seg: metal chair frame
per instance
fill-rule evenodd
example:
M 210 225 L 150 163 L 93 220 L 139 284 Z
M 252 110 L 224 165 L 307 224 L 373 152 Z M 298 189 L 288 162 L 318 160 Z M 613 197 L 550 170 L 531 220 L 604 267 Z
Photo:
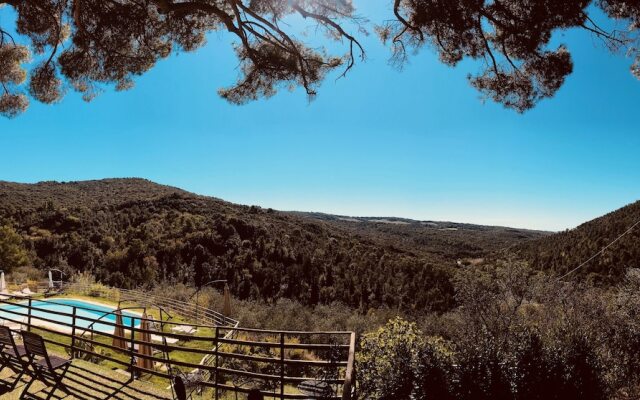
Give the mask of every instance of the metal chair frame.
M 22 332 L 24 346 L 27 353 L 29 367 L 31 367 L 28 373 L 32 375 L 32 378 L 23 391 L 20 397 L 21 400 L 26 396 L 31 385 L 36 379 L 52 389 L 46 398 L 48 400 L 52 397 L 56 389 L 60 389 L 68 395 L 72 394 L 66 384 L 62 382 L 71 364 L 71 360 L 49 355 L 44 340 L 41 336 L 34 333 L 33 332 Z
M 24 347 L 16 344 L 11 329 L 5 326 L 0 326 L 0 371 L 8 368 L 16 374 L 17 374 L 13 382 L 8 385 L 7 384 L 9 391 L 13 390 L 21 380 L 22 376 L 26 373 L 28 366 L 26 358 L 27 357 L 27 353 Z

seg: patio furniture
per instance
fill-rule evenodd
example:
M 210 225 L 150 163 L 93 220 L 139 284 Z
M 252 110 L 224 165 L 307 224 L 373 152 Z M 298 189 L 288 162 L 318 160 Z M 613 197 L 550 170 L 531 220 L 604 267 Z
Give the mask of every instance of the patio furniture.
M 189 373 L 185 373 L 179 370 L 174 370 L 170 361 L 170 354 L 166 346 L 167 346 L 166 337 L 163 337 L 164 358 L 166 362 L 167 371 L 171 380 L 171 388 L 175 400 L 182 400 L 191 399 L 195 391 L 199 395 L 201 395 L 203 390 L 202 383 L 207 381 L 208 378 L 205 370 L 197 369 Z
M 20 291 L 15 291 L 11 293 L 12 296 L 17 297 L 30 297 L 34 295 L 36 293 L 34 293 L 27 287 L 26 287 Z
M 13 382 L 7 385 L 9 390 L 13 390 L 26 371 L 27 361 L 26 359 L 27 353 L 24 347 L 16 344 L 13 336 L 13 332 L 6 326 L 0 326 L 0 371 L 4 370 L 4 368 L 8 368 L 16 374 L 17 374 Z
M 50 297 L 64 294 L 65 291 L 64 288 L 60 287 L 56 288 L 57 287 L 49 287 L 45 290 L 44 295 L 45 299 L 46 298 Z
M 149 358 L 154 355 L 154 351 L 156 347 L 150 344 L 151 340 L 150 328 L 147 314 L 145 313 L 142 317 L 140 331 L 140 342 L 136 351 L 136 353 L 138 356 L 136 361 L 137 367 L 146 370 L 154 370 L 154 362 L 153 358 Z
M 176 333 L 185 334 L 194 334 L 198 331 L 195 327 L 187 325 L 179 325 L 171 328 L 172 331 Z
M 312 396 L 313 399 L 321 399 L 330 398 L 334 396 L 333 390 L 329 384 L 323 381 L 312 380 L 308 380 L 300 383 L 297 388 L 303 394 L 308 396 Z
M 71 360 L 55 356 L 49 356 L 45 343 L 41 336 L 31 332 L 23 331 L 22 334 L 24 346 L 27 354 L 29 366 L 32 368 L 28 373 L 33 377 L 22 391 L 21 399 L 27 394 L 32 383 L 37 380 L 45 384 L 47 386 L 52 388 L 47 397 L 47 400 L 52 397 L 56 389 L 60 389 L 68 395 L 72 394 L 68 387 L 62 382 L 68 369 L 71 364 Z
M 174 395 L 176 400 L 181 400 L 192 399 L 194 392 L 201 396 L 202 392 L 202 383 L 206 381 L 203 371 L 197 370 L 187 374 L 180 372 L 171 378 Z
M 165 335 L 161 334 L 152 334 L 151 336 L 151 340 L 155 342 L 164 342 L 166 339 L 166 343 L 171 344 L 175 344 L 179 342 L 179 340 L 175 338 L 166 337 Z

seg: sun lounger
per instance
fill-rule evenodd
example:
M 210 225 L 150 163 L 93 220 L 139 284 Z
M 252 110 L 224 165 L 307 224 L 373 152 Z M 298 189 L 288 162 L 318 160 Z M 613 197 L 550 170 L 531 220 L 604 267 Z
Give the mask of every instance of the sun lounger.
M 44 296 L 45 298 L 55 296 L 60 295 L 64 293 L 64 289 L 62 288 L 58 288 L 50 287 L 44 292 Z
M 26 288 L 25 288 L 20 291 L 15 291 L 11 293 L 12 296 L 19 297 L 30 297 L 34 295 L 36 293 L 31 292 L 31 291 L 28 287 Z
M 157 334 L 159 335 L 153 334 L 151 336 L 151 340 L 155 342 L 163 342 L 163 339 L 166 339 L 166 343 L 169 344 L 174 344 L 178 343 L 179 340 L 175 338 L 166 337 L 163 335 Z
M 191 334 L 192 334 L 196 333 L 197 329 L 195 327 L 187 325 L 180 325 L 172 327 L 172 331 L 176 333 Z

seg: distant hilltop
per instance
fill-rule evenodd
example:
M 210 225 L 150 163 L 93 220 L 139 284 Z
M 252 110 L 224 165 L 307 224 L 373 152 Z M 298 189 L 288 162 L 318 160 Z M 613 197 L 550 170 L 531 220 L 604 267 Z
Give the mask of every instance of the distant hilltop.
M 139 178 L 118 178 L 110 179 L 62 182 L 46 181 L 30 184 L 0 181 L 0 203 L 5 206 L 10 205 L 17 207 L 36 208 L 48 201 L 54 202 L 61 207 L 91 207 L 120 204 L 126 202 L 157 199 L 173 194 L 189 194 L 186 191 L 173 187 L 158 184 L 148 180 Z

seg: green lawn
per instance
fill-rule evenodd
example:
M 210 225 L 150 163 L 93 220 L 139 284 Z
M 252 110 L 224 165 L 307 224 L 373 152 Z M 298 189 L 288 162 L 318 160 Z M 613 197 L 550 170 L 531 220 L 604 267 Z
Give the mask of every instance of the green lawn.
M 132 399 L 157 399 L 172 398 L 168 380 L 163 378 L 151 375 L 143 376 L 125 385 L 130 374 L 122 372 L 130 362 L 130 355 L 126 350 L 120 351 L 97 345 L 91 351 L 122 361 L 126 366 L 109 360 L 94 359 L 90 362 L 77 358 L 73 360 L 73 366 L 70 371 L 74 371 L 78 382 L 69 382 L 70 386 L 78 387 L 79 393 L 83 390 L 97 391 L 94 397 L 101 398 L 108 398 L 110 393 L 117 393 L 114 398 L 119 399 L 121 395 L 124 400 L 132 400 L 130 393 L 135 393 Z M 198 340 L 197 336 L 204 337 L 215 337 L 215 329 L 207 328 L 199 328 L 194 340 L 176 343 L 185 350 L 191 349 L 210 350 L 215 346 L 211 341 Z M 262 350 L 225 344 L 221 350 L 225 352 L 239 352 L 247 354 L 270 357 L 279 357 L 278 350 L 273 353 L 266 353 Z M 180 361 L 197 364 L 202 360 L 203 354 L 177 350 L 171 352 L 169 356 L 172 361 Z M 32 327 L 32 331 L 53 342 L 70 345 L 72 339 L 62 334 L 45 331 L 36 327 Z M 98 302 L 117 307 L 117 302 L 105 298 L 90 296 L 78 293 L 69 293 L 63 296 L 53 297 L 49 299 L 70 297 Z M 67 357 L 71 356 L 64 346 L 47 343 L 48 350 L 52 353 Z M 225 400 L 245 399 L 245 395 L 232 393 L 221 393 L 218 399 Z M 92 339 L 103 344 L 112 344 L 113 339 L 96 333 Z M 156 364 L 156 370 L 162 369 L 166 370 L 166 366 L 163 362 L 165 355 L 160 353 L 154 356 L 159 360 Z M 21 389 L 17 388 L 14 392 L 0 396 L 0 400 L 18 398 Z M 153 316 L 156 320 L 160 320 L 160 310 L 151 308 L 146 310 L 147 314 Z M 87 374 L 104 383 L 104 388 L 90 382 L 84 378 Z M 213 399 L 213 389 L 208 389 L 202 395 L 202 399 Z M 286 393 L 299 393 L 295 386 L 285 386 Z M 174 315 L 170 322 L 186 323 L 184 319 Z M 227 361 L 220 366 L 233 367 L 233 361 Z M 120 307 L 132 307 L 136 304 L 123 302 Z M 30 393 L 43 388 L 34 384 Z M 240 339 L 251 340 L 255 338 L 242 335 Z M 139 386 L 151 393 L 147 395 L 141 392 Z M 234 386 L 234 382 L 229 380 L 225 383 L 230 386 Z M 183 367 L 184 372 L 189 372 L 192 368 Z M 170 325 L 164 328 L 165 332 L 170 332 Z M 240 369 L 246 369 L 246 365 L 236 366 Z M 279 395 L 279 390 L 277 386 L 273 391 Z M 267 372 L 278 376 L 278 372 Z M 0 379 L 7 378 L 0 373 Z M 91 398 L 77 394 L 81 398 Z M 127 330 L 125 337 L 129 335 Z M 288 353 L 287 358 L 292 356 Z

